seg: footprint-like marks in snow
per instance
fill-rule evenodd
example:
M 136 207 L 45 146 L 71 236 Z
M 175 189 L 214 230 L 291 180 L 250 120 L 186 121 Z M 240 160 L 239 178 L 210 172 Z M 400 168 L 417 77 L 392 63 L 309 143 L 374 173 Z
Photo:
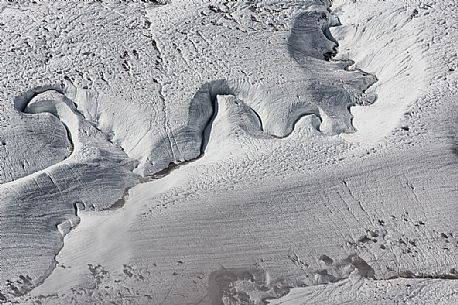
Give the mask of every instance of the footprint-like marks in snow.
M 217 146 L 229 140 L 239 144 L 250 143 L 250 139 L 281 138 L 287 137 L 293 130 L 296 122 L 305 115 L 315 115 L 321 119 L 320 131 L 331 134 L 354 131 L 349 110 L 351 106 L 369 100 L 364 91 L 376 81 L 375 77 L 358 70 L 349 70 L 351 62 L 338 62 L 330 60 L 338 45 L 329 32 L 329 26 L 336 25 L 335 21 L 327 11 L 302 13 L 296 18 L 284 52 L 280 56 L 278 50 L 272 50 L 272 62 L 279 64 L 252 83 L 244 79 L 221 78 L 206 83 L 198 89 L 188 103 L 188 118 L 182 126 L 169 130 L 166 136 L 156 141 L 146 159 L 152 165 L 146 174 L 158 173 L 173 164 L 191 160 L 205 154 L 221 153 Z M 107 140 L 107 135 L 97 127 L 97 123 L 90 123 L 79 109 L 81 105 L 76 105 L 67 92 L 66 86 L 49 86 L 32 90 L 14 102 L 16 109 L 24 113 L 35 115 L 47 112 L 60 120 L 66 129 L 68 140 L 72 147 L 71 153 L 66 159 L 6 184 L 0 185 L 0 196 L 2 219 L 0 226 L 2 255 L 14 257 L 16 264 L 2 270 L 1 278 L 10 278 L 13 282 L 16 276 L 27 276 L 33 288 L 40 284 L 52 271 L 56 263 L 53 258 L 63 245 L 62 237 L 75 223 L 75 205 L 91 207 L 97 210 L 107 209 L 126 195 L 125 190 L 142 181 L 133 171 L 139 160 L 134 161 L 118 146 Z M 226 270 L 213 275 L 217 284 L 211 292 L 219 297 L 223 288 L 220 279 L 228 276 L 237 280 L 243 286 L 247 284 L 245 273 L 237 270 Z M 248 281 L 259 289 L 269 291 L 277 295 L 279 290 L 270 284 L 265 273 L 252 272 Z M 0 283 L 1 295 L 14 296 L 14 291 Z M 289 77 L 279 81 L 281 75 Z M 26 266 L 18 269 L 14 265 Z M 35 262 L 31 268 L 28 262 Z M 25 251 L 17 252 L 22 247 Z

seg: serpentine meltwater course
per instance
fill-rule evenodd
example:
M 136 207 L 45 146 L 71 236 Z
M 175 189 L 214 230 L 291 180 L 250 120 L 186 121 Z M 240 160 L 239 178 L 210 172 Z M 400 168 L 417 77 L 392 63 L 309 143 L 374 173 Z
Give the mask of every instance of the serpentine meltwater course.
M 406 0 L 137 0 L 51 1 L 14 0 L 0 2 L 0 250 L 0 304 L 151 304 L 155 305 L 376 304 L 458 304 L 458 139 L 457 134 L 458 78 L 458 3 L 453 0 L 426 1 Z

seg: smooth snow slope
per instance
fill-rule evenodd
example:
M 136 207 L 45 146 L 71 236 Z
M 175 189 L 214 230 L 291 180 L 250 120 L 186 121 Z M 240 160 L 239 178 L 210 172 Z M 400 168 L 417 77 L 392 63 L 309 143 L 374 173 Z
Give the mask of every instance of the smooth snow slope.
M 172 0 L 163 5 L 128 2 L 21 2 L 0 4 L 5 74 L 0 119 L 5 122 L 0 139 L 9 148 L 2 152 L 0 196 L 0 302 L 30 304 L 391 304 L 455 304 L 458 300 L 456 201 L 458 190 L 456 115 L 457 88 L 456 3 L 452 1 L 428 4 L 411 1 L 334 1 L 331 12 L 328 1 L 202 1 Z M 29 130 L 30 136 L 21 138 L 22 130 Z

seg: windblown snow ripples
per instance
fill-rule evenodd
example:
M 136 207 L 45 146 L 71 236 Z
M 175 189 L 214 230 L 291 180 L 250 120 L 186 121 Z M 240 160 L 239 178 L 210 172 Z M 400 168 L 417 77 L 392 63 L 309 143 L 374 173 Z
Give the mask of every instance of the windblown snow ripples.
M 78 223 L 78 208 L 101 210 L 107 209 L 125 195 L 125 190 L 143 180 L 139 175 L 151 176 L 175 164 L 195 159 L 205 153 L 223 156 L 215 149 L 229 138 L 233 141 L 249 141 L 252 136 L 261 141 L 287 137 L 293 131 L 295 123 L 305 115 L 315 116 L 317 123 L 312 126 L 325 134 L 349 133 L 354 131 L 349 106 L 373 102 L 374 97 L 365 95 L 365 90 L 376 81 L 375 77 L 358 70 L 351 70 L 351 61 L 332 61 L 337 49 L 337 43 L 329 33 L 329 27 L 337 25 L 336 19 L 320 1 L 306 1 L 307 5 L 299 7 L 295 1 L 279 9 L 288 14 L 282 28 L 271 27 L 263 29 L 265 15 L 261 11 L 269 6 L 261 1 L 256 8 L 259 12 L 257 24 L 246 28 L 234 17 L 212 27 L 198 26 L 208 21 L 212 23 L 228 12 L 212 9 L 213 16 L 176 14 L 172 27 L 162 28 L 163 16 L 150 22 L 151 36 L 159 53 L 159 68 L 162 73 L 155 83 L 159 84 L 158 98 L 160 106 L 143 112 L 140 107 L 127 107 L 90 89 L 78 88 L 70 82 L 61 87 L 45 86 L 32 92 L 16 104 L 18 110 L 33 115 L 51 114 L 64 125 L 71 153 L 65 159 L 0 186 L 2 245 L 2 256 L 9 258 L 7 267 L 1 269 L 1 295 L 8 298 L 22 296 L 44 281 L 56 265 L 54 258 L 63 245 L 63 235 Z M 145 119 L 151 127 L 141 135 L 132 126 L 139 117 Z M 229 8 L 235 17 L 245 9 L 242 3 Z M 216 121 L 218 127 L 229 128 L 227 138 L 221 130 L 213 130 L 212 125 Z M 186 6 L 178 0 L 176 10 L 185 10 Z M 191 20 L 198 25 L 186 31 Z M 154 113 L 161 113 L 163 119 L 156 121 Z

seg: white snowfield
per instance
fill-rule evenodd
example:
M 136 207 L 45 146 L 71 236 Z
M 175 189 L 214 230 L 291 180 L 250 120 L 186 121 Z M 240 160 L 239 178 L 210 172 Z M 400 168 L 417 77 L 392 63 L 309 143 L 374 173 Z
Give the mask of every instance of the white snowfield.
M 458 3 L 454 0 L 422 2 L 414 0 L 287 0 L 45 1 L 0 1 L 0 67 L 2 88 L 0 96 L 0 304 L 154 304 L 169 305 L 288 304 L 458 304 L 458 142 L 457 137 L 458 107 Z

